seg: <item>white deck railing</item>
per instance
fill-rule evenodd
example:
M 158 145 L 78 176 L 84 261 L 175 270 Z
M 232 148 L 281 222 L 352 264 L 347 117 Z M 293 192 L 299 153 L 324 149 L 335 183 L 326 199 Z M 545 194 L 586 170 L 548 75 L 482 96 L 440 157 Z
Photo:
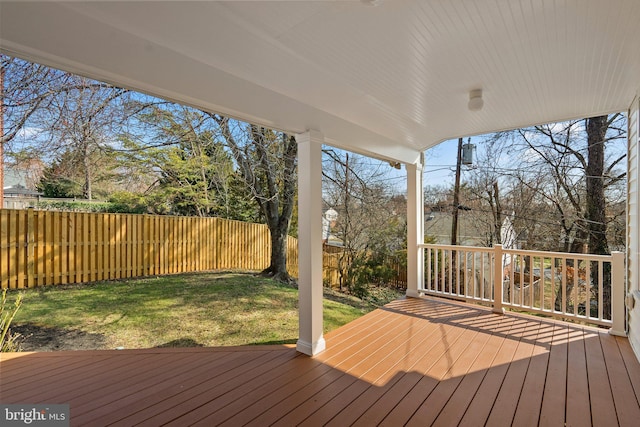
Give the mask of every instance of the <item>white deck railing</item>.
M 425 268 L 425 278 L 421 293 L 442 296 L 492 305 L 497 313 L 505 307 L 566 319 L 574 319 L 594 324 L 609 326 L 611 333 L 624 335 L 624 286 L 625 274 L 623 253 L 615 252 L 611 255 L 596 255 L 504 249 L 499 244 L 492 248 L 425 244 L 419 246 L 424 250 Z

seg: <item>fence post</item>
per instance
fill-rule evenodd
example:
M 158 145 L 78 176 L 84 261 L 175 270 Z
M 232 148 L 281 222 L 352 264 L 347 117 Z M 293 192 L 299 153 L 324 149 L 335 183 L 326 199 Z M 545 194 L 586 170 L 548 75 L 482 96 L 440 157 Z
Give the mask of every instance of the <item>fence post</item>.
M 626 318 L 625 305 L 625 273 L 624 252 L 612 251 L 611 272 L 611 312 L 612 326 L 609 330 L 610 335 L 626 336 L 625 323 Z
M 504 314 L 504 310 L 502 306 L 503 296 L 503 276 L 502 265 L 503 249 L 501 244 L 495 244 L 494 247 L 494 271 L 493 292 L 494 296 L 493 307 L 493 312 L 499 314 Z

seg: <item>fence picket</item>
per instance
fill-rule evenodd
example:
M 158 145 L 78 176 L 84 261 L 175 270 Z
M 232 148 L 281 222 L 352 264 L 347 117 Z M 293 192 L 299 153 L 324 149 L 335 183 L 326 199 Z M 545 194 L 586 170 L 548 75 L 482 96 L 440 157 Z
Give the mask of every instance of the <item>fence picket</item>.
M 14 226 L 9 228 L 13 230 L 12 234 L 14 237 L 14 245 L 16 263 L 17 279 L 16 286 L 19 290 L 25 287 L 25 241 L 24 218 L 23 212 L 18 211 L 13 214 L 13 222 Z
M 24 238 L 25 240 L 24 244 L 25 248 L 25 263 L 26 287 L 30 288 L 35 286 L 35 267 L 37 264 L 34 258 L 36 254 L 34 246 L 35 246 L 35 234 L 36 230 L 35 226 L 34 209 L 28 209 L 26 213 L 26 226 Z

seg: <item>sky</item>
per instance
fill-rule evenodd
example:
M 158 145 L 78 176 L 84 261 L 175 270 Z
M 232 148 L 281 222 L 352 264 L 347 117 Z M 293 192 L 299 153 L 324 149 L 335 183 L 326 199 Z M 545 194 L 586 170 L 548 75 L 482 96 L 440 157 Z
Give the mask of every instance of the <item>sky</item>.
M 440 185 L 453 186 L 455 177 L 455 173 L 457 152 L 457 147 L 458 139 L 445 141 L 425 151 L 425 166 L 423 172 L 423 183 L 424 187 Z M 390 168 L 389 175 L 390 179 L 395 186 L 398 193 L 406 193 L 406 169 L 397 170 Z M 476 149 L 479 149 L 478 138 L 471 138 L 471 143 L 476 145 Z M 462 176 L 464 180 L 464 171 L 469 168 L 463 166 L 462 171 Z M 466 144 L 467 139 L 463 140 Z
M 454 185 L 456 164 L 458 139 L 445 141 L 425 151 L 424 186 L 437 185 Z M 474 142 L 472 138 L 472 144 Z M 465 138 L 465 143 L 467 142 Z

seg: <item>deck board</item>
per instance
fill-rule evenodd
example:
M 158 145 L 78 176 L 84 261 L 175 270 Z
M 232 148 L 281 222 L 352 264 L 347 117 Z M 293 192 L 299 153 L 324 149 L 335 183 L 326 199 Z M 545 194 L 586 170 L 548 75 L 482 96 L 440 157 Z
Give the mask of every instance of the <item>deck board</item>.
M 427 298 L 398 300 L 326 335 L 327 350 L 313 359 L 297 353 L 292 346 L 265 346 L 8 354 L 0 355 L 0 402 L 5 403 L 67 403 L 71 406 L 72 426 L 94 425 L 259 426 L 431 425 L 435 426 L 572 425 L 634 425 L 640 417 L 640 366 L 627 340 L 594 328 L 515 314 L 495 315 L 488 309 Z
M 640 404 L 640 364 L 637 363 L 637 359 L 632 350 L 627 339 L 622 337 L 615 337 L 622 357 L 624 361 L 626 370 L 635 392 L 636 399 Z
M 637 400 L 623 360 L 615 338 L 609 335 L 600 335 L 601 342 L 611 389 L 614 399 L 614 405 L 616 409 L 616 414 L 621 425 L 632 425 L 635 423 L 640 423 L 640 409 L 637 405 Z
M 568 356 L 568 351 L 569 329 L 560 325 L 556 325 L 554 329 L 554 333 L 550 349 L 543 394 L 539 422 L 540 426 L 556 426 L 561 425 L 565 422 L 566 392 Z
M 598 333 L 594 332 L 585 333 L 585 351 L 587 363 L 587 370 L 592 421 L 593 425 L 603 425 L 619 423 L 615 409 L 612 393 L 601 344 Z
M 584 392 L 589 386 L 588 381 L 586 359 L 584 340 L 584 333 L 581 329 L 576 332 L 574 332 L 569 341 L 568 348 L 566 407 L 566 422 L 567 426 L 579 426 L 591 424 L 591 411 L 589 399 L 589 394 Z

